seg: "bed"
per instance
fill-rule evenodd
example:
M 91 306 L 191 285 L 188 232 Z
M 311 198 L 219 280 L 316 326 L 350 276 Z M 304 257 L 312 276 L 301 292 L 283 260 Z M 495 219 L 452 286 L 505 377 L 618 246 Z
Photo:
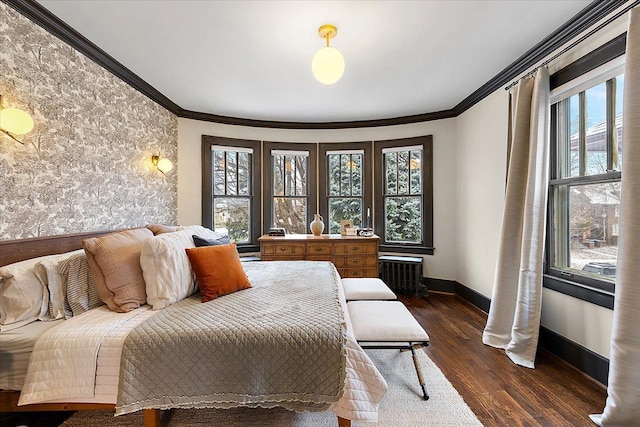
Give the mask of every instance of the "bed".
M 103 306 L 89 311 L 76 320 L 45 322 L 36 322 L 10 332 L 12 339 L 3 342 L 21 343 L 12 349 L 14 355 L 21 354 L 20 365 L 25 366 L 25 357 L 30 346 L 36 346 L 38 336 L 53 336 L 52 342 L 60 339 L 55 334 L 69 334 L 65 329 L 76 327 L 76 332 L 86 328 L 76 326 L 80 324 L 95 324 L 97 328 L 107 325 L 108 333 L 98 332 L 102 338 L 96 348 L 84 350 L 86 354 L 95 353 L 93 366 L 87 367 L 91 381 L 77 380 L 71 387 L 87 387 L 82 398 L 60 394 L 48 394 L 47 390 L 35 390 L 27 384 L 31 397 L 22 399 L 26 405 L 19 405 L 20 391 L 0 391 L 0 411 L 51 410 L 116 409 L 120 414 L 143 409 L 145 425 L 160 425 L 160 409 L 176 407 L 198 407 L 192 400 L 185 402 L 165 401 L 149 398 L 145 404 L 128 404 L 120 401 L 118 387 L 123 378 L 120 368 L 123 350 L 128 352 L 125 342 L 131 336 L 134 329 L 163 317 L 165 322 L 171 322 L 171 310 L 152 310 L 148 307 L 141 307 L 124 316 L 120 313 L 115 313 Z M 329 405 L 329 409 L 338 415 L 338 425 L 350 425 L 351 420 L 374 421 L 377 416 L 377 405 L 386 391 L 386 383 L 353 337 L 341 287 L 338 287 L 345 328 L 343 386 L 339 399 Z M 82 247 L 82 240 L 108 233 L 102 232 L 0 242 L 0 266 L 31 258 L 74 250 Z M 197 304 L 197 296 L 191 296 L 176 304 L 177 310 L 198 310 L 206 304 Z M 297 408 L 289 406 L 290 410 L 317 410 L 326 409 L 325 404 L 314 405 L 302 398 L 302 404 Z M 264 402 L 232 402 L 227 406 L 270 406 Z M 257 265 L 266 263 L 248 263 L 249 276 L 257 274 Z M 16 389 L 21 380 L 14 378 L 13 387 L 4 387 Z M 42 360 L 54 359 L 45 352 L 43 353 Z M 216 406 L 211 402 L 205 402 L 201 407 Z M 243 299 L 240 291 L 235 297 L 226 299 Z M 60 364 L 59 369 L 69 369 Z M 21 339 L 30 336 L 30 341 Z M 275 398 L 272 407 L 278 404 Z M 111 325 L 115 318 L 117 325 Z M 60 327 L 52 325 L 62 323 Z M 368 402 L 363 406 L 363 400 Z

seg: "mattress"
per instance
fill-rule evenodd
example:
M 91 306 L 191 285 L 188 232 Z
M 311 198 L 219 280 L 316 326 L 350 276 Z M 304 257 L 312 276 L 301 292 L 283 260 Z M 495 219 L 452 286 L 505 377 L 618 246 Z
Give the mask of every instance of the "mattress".
M 47 331 L 63 322 L 65 320 L 57 320 L 55 321 L 36 321 L 12 330 L 0 332 L 0 389 L 7 390 L 21 390 L 24 383 L 32 350 L 38 338 Z

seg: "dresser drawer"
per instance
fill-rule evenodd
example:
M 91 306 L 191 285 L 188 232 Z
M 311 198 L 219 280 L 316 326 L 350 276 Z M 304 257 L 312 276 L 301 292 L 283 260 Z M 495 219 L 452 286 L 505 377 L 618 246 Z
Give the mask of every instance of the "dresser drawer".
M 296 255 L 300 256 L 304 256 L 305 253 L 303 244 L 264 244 L 262 255 L 289 256 Z
M 366 268 L 362 269 L 356 268 L 339 268 L 338 271 L 342 279 L 343 278 L 351 278 L 374 277 L 378 277 L 377 269 L 373 268 Z
M 354 242 L 352 243 L 341 243 L 335 245 L 335 255 L 358 254 L 377 254 L 377 243 Z
M 323 255 L 331 255 L 332 251 L 331 249 L 331 245 L 327 244 L 318 244 L 314 243 L 312 244 L 308 244 L 307 247 L 307 254 L 310 258 L 312 256 Z
M 337 267 L 355 268 L 370 267 L 376 267 L 378 262 L 377 257 L 375 256 L 355 255 L 350 256 L 339 256 L 335 257 L 335 263 Z

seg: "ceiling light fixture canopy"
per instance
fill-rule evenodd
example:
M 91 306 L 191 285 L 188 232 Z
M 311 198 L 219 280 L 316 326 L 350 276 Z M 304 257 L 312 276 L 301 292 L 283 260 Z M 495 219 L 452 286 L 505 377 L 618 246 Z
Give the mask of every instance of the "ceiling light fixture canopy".
M 343 56 L 338 50 L 329 46 L 329 40 L 337 35 L 337 28 L 333 25 L 323 25 L 317 30 L 320 37 L 326 40 L 326 46 L 320 49 L 314 56 L 312 62 L 312 70 L 315 77 L 318 81 L 324 84 L 332 84 L 338 81 L 344 73 L 345 63 Z

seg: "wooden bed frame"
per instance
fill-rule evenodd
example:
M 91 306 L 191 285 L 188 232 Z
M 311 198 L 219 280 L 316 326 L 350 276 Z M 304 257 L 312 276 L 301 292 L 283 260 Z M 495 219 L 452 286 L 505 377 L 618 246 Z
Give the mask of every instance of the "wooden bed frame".
M 82 248 L 82 240 L 107 234 L 121 230 L 107 230 L 101 231 L 24 239 L 18 240 L 0 240 L 0 267 L 13 263 L 36 257 L 64 253 Z M 20 391 L 0 390 L 0 412 L 22 412 L 55 411 L 102 410 L 115 410 L 115 404 L 77 403 L 49 403 L 18 406 Z M 160 427 L 162 413 L 161 409 L 143 409 L 144 427 Z M 351 420 L 338 417 L 338 427 L 351 427 Z

